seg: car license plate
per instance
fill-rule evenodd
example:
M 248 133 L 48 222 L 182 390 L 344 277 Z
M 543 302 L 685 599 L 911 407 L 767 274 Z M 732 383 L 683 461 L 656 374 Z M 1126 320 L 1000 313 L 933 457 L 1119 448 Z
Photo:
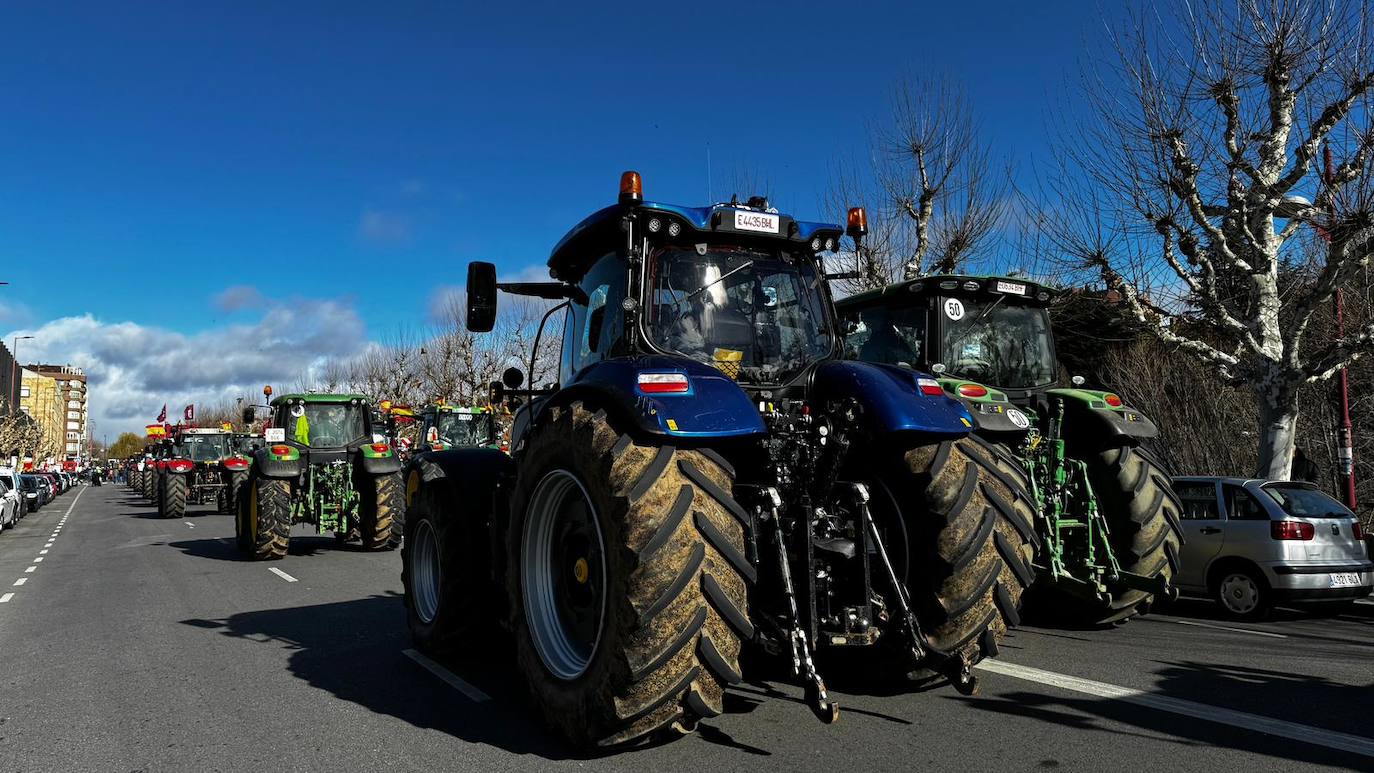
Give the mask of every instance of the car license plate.
M 268 443 L 278 443 L 285 442 L 285 427 L 277 427 L 275 428 L 266 428 L 264 431 L 264 441 Z
M 996 284 L 996 288 L 997 292 L 1007 294 L 1026 295 L 1027 286 L 1023 284 L 999 280 Z
M 735 210 L 735 229 L 741 230 L 776 234 L 780 232 L 780 217 L 772 214 Z
M 1360 575 L 1356 573 L 1334 573 L 1330 575 L 1330 588 L 1358 587 L 1360 584 Z

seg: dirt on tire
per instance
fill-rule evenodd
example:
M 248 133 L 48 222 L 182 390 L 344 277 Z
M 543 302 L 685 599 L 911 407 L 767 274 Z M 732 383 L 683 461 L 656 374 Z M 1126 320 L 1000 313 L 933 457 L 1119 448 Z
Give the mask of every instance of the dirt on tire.
M 393 537 L 393 529 L 403 528 L 405 507 L 401 473 L 397 472 L 378 476 L 362 476 L 360 488 L 360 535 L 364 549 L 373 551 L 390 549 L 396 547 Z
M 507 595 L 519 669 L 546 721 L 577 747 L 612 746 L 638 740 L 671 728 L 684 729 L 723 712 L 724 687 L 739 680 L 740 643 L 754 634 L 747 610 L 747 584 L 756 578 L 744 552 L 746 514 L 731 496 L 733 472 L 714 455 L 667 445 L 644 445 L 614 429 L 605 414 L 576 403 L 553 409 L 531 433 L 515 487 L 507 546 Z M 606 573 L 605 611 L 595 649 L 584 673 L 569 682 L 550 675 L 532 641 L 521 584 L 521 537 L 531 497 L 547 472 L 558 469 L 571 473 L 585 490 L 603 538 Z

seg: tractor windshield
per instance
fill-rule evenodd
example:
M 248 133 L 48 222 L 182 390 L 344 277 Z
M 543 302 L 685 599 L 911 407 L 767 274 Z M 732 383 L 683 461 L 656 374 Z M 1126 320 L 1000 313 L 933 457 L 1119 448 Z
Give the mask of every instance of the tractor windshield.
M 365 419 L 367 406 L 358 404 L 320 403 L 294 403 L 288 410 L 285 426 L 287 439 L 311 448 L 342 448 L 367 438 Z
M 216 461 L 228 455 L 228 435 L 184 435 L 179 442 L 180 454 L 184 457 L 196 462 L 205 461 Z
M 895 307 L 880 306 L 866 309 L 849 318 L 853 329 L 846 337 L 846 358 L 895 365 L 915 369 L 924 367 L 923 350 L 926 328 L 926 309 L 921 306 Z
M 1057 375 L 1047 308 L 1016 305 L 1005 296 L 994 298 L 953 297 L 941 299 L 940 310 L 944 317 L 939 361 L 944 363 L 949 374 L 1002 388 L 1021 389 L 1043 386 L 1052 382 Z
M 809 260 L 788 255 L 728 247 L 712 247 L 703 253 L 669 246 L 652 254 L 652 284 L 649 314 L 651 341 L 660 349 L 679 353 L 716 367 L 742 383 L 775 384 L 785 382 L 809 364 L 828 355 L 833 347 L 821 278 Z
M 480 446 L 492 443 L 492 414 L 476 414 L 441 412 L 437 415 L 436 424 L 432 429 L 435 437 L 431 441 L 453 446 Z

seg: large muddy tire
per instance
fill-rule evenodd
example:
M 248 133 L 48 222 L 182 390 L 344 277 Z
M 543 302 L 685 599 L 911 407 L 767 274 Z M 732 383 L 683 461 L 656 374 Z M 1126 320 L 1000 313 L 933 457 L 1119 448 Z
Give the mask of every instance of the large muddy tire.
M 185 514 L 187 506 L 188 490 L 188 476 L 181 474 L 169 474 L 163 475 L 163 483 L 159 506 L 162 517 L 167 518 L 180 518 Z
M 405 508 L 401 473 L 398 472 L 374 477 L 363 475 L 360 508 L 360 533 L 363 547 L 368 550 L 383 550 L 397 547 L 392 538 L 394 529 L 403 528 Z
M 613 429 L 605 415 L 576 404 L 557 408 L 530 435 L 513 495 L 507 557 L 507 590 L 518 665 L 545 720 L 578 747 L 621 745 L 668 729 L 685 730 L 722 712 L 724 687 L 739 680 L 740 643 L 754 634 L 746 607 L 747 585 L 756 577 L 744 554 L 746 514 L 731 496 L 733 470 L 715 453 L 640 444 Z
M 425 483 L 416 491 L 406 512 L 405 537 L 402 547 L 402 578 L 408 626 L 417 648 L 428 654 L 472 654 L 491 640 L 490 631 L 493 621 L 493 596 L 500 591 L 491 582 L 489 546 L 483 527 L 492 514 L 472 511 L 472 506 L 479 503 L 459 500 L 444 480 Z
M 142 482 L 142 493 L 145 499 L 152 501 L 156 501 L 157 493 L 157 485 L 158 473 L 154 470 L 144 471 Z
M 1180 549 L 1183 540 L 1181 526 L 1182 506 L 1171 485 L 1170 479 L 1160 466 L 1137 447 L 1117 444 L 1086 458 L 1089 478 L 1110 531 L 1110 542 L 1121 570 L 1149 577 L 1164 577 L 1170 584 L 1178 572 Z M 1109 608 L 1105 609 L 1097 621 L 1102 624 L 1119 622 L 1148 611 L 1154 600 L 1153 594 L 1137 590 L 1128 590 L 1114 598 Z
M 242 489 L 248 478 L 248 470 L 235 470 L 224 472 L 223 477 L 224 486 L 219 497 L 220 513 L 231 514 L 236 513 L 238 508 L 238 502 Z
M 254 560 L 275 560 L 283 558 L 287 554 L 291 522 L 291 491 L 289 481 L 252 477 L 246 484 L 244 495 L 236 522 L 236 532 L 240 549 Z
M 1032 564 L 1035 538 L 1031 520 L 1030 497 L 1020 479 L 1000 470 L 995 454 L 983 443 L 971 437 L 907 449 L 895 460 L 880 467 L 874 498 L 876 516 L 890 537 L 885 541 L 906 549 L 890 551 L 898 575 L 906 582 L 918 620 L 932 645 L 971 664 L 996 654 L 1008 627 L 1018 624 L 1022 594 L 1034 579 Z M 905 531 L 905 539 L 893 539 Z

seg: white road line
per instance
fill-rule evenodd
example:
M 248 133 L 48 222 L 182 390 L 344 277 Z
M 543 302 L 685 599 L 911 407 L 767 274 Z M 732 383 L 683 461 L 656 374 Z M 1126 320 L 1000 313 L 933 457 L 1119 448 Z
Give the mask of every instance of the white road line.
M 1304 742 L 1374 758 L 1374 738 L 1368 738 L 1171 697 L 1165 695 L 1081 678 L 997 660 L 984 660 L 976 666 L 983 670 L 1079 693 L 1115 700 L 1190 717 L 1195 719 L 1223 724 L 1278 737 L 1290 742 Z
M 15 581 L 13 585 L 17 587 L 17 586 L 21 586 L 25 584 L 28 580 L 28 578 L 20 578 Z
M 1215 625 L 1188 620 L 1176 619 L 1172 619 L 1174 623 L 1225 631 L 1244 633 L 1267 637 L 1285 639 L 1289 637 L 1287 635 L 1250 629 Z
M 24 569 L 24 573 L 31 573 L 35 571 L 37 567 L 36 565 L 31 565 Z
M 186 525 L 191 528 L 195 528 L 195 524 L 192 524 L 194 523 L 188 521 L 184 521 L 185 525 Z
M 481 690 L 465 681 L 435 661 L 413 649 L 405 649 L 402 653 L 474 702 L 481 703 L 491 700 L 489 696 Z
M 293 583 L 299 581 L 289 574 L 275 567 L 269 567 L 268 570 L 273 573 L 284 579 L 285 581 Z
M 64 520 L 65 517 L 70 515 L 80 498 L 84 493 L 86 489 L 82 488 L 78 493 L 73 501 L 64 515 Z
M 48 553 L 48 549 L 43 549 L 39 551 L 39 555 L 44 555 Z
M 33 563 L 36 563 L 34 564 L 41 563 L 44 559 L 45 558 L 41 556 L 33 558 Z
M 13 598 L 15 594 L 11 592 L 0 595 L 0 603 L 7 603 Z
M 1356 604 L 1374 606 L 1374 600 L 1366 599 L 1360 599 L 1355 602 Z

